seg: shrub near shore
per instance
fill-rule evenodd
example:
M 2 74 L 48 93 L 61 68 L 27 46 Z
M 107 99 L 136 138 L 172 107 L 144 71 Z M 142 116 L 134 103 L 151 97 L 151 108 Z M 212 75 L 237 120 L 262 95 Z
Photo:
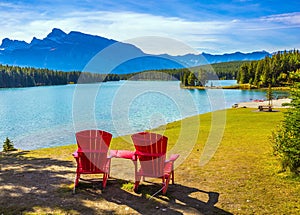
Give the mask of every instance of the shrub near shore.
M 291 91 L 291 97 L 292 99 L 290 104 L 291 108 L 287 111 L 285 117 L 278 130 L 273 133 L 273 141 L 275 154 L 281 158 L 282 167 L 284 172 L 288 168 L 294 173 L 300 175 L 300 132 L 299 128 L 300 110 L 300 85 L 299 83 L 293 87 Z

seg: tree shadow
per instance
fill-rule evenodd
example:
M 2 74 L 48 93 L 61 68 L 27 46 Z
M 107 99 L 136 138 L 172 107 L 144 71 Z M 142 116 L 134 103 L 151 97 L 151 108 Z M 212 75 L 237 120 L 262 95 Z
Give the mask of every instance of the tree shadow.
M 0 214 L 20 214 L 24 212 L 47 213 L 54 213 L 71 214 L 78 213 L 90 214 L 113 213 L 114 211 L 110 209 L 102 210 L 87 206 L 83 203 L 83 199 L 92 201 L 95 197 L 93 196 L 76 196 L 72 195 L 72 186 L 75 175 L 75 170 L 76 166 L 74 162 L 70 161 L 66 161 L 49 158 L 35 158 L 26 156 L 29 151 L 20 151 L 22 152 L 10 153 L 0 153 Z

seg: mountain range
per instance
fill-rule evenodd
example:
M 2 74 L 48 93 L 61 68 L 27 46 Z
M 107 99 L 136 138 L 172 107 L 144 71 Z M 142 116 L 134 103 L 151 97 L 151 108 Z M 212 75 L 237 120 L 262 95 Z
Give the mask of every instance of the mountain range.
M 160 69 L 165 69 L 189 67 L 197 66 L 207 64 L 223 62 L 247 60 L 259 60 L 271 54 L 265 51 L 261 51 L 249 53 L 244 53 L 238 52 L 220 55 L 214 55 L 206 53 L 198 54 L 189 54 L 177 56 L 172 56 L 167 54 L 159 55 L 153 55 L 147 54 L 132 44 L 124 43 L 98 36 L 72 31 L 68 34 L 59 29 L 55 28 L 44 38 L 39 40 L 35 36 L 30 43 L 24 41 L 14 40 L 7 38 L 3 39 L 0 48 L 0 64 L 51 69 L 63 71 L 85 71 L 101 73 L 110 73 L 123 74 L 147 70 Z

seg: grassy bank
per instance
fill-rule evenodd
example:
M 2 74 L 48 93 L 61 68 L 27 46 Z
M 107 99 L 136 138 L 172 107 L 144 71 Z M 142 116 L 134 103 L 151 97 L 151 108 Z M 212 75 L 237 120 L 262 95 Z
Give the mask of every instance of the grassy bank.
M 157 195 L 150 199 L 148 198 L 160 188 L 160 180 L 153 180 L 157 183 L 143 182 L 141 188 L 142 192 L 137 194 L 132 191 L 132 182 L 119 178 L 113 178 L 109 180 L 106 190 L 101 191 L 98 183 L 81 183 L 76 195 L 71 194 L 72 184 L 75 174 L 75 163 L 71 155 L 77 146 L 73 145 L 56 148 L 17 152 L 9 155 L 1 153 L 0 158 L 1 165 L 0 186 L 0 213 L 9 214 L 25 213 L 30 212 L 38 213 L 101 214 L 105 213 L 124 214 L 140 213 L 145 214 L 257 214 L 300 214 L 300 185 L 299 178 L 291 177 L 284 173 L 277 173 L 280 169 L 278 160 L 272 156 L 272 147 L 269 140 L 272 131 L 283 117 L 282 112 L 256 112 L 252 109 L 231 109 L 226 111 L 226 125 L 223 138 L 216 153 L 209 163 L 204 166 L 199 166 L 199 160 L 211 128 L 211 113 L 193 117 L 184 120 L 188 130 L 192 133 L 197 130 L 196 123 L 200 116 L 200 133 L 191 153 L 175 171 L 175 185 L 170 185 L 167 196 Z M 169 137 L 169 148 L 175 145 L 182 128 L 182 121 L 177 121 L 157 130 L 165 130 L 165 135 Z M 129 137 L 120 137 L 113 139 L 111 149 L 133 149 Z M 181 141 L 188 143 L 190 135 L 186 135 Z M 112 169 L 123 167 L 113 163 Z

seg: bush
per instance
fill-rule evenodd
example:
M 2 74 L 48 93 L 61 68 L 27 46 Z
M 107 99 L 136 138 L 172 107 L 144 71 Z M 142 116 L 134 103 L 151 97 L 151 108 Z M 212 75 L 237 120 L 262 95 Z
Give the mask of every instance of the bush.
M 278 130 L 275 132 L 273 132 L 272 139 L 275 156 L 276 155 L 280 157 L 282 166 L 284 171 L 288 168 L 294 173 L 300 174 L 300 85 L 298 82 L 291 90 L 291 98 L 292 100 L 290 106 L 291 106 L 285 114 L 284 119 Z
M 13 143 L 7 136 L 6 139 L 4 142 L 3 147 L 3 151 L 6 152 L 11 151 L 15 151 L 16 150 L 13 145 Z

